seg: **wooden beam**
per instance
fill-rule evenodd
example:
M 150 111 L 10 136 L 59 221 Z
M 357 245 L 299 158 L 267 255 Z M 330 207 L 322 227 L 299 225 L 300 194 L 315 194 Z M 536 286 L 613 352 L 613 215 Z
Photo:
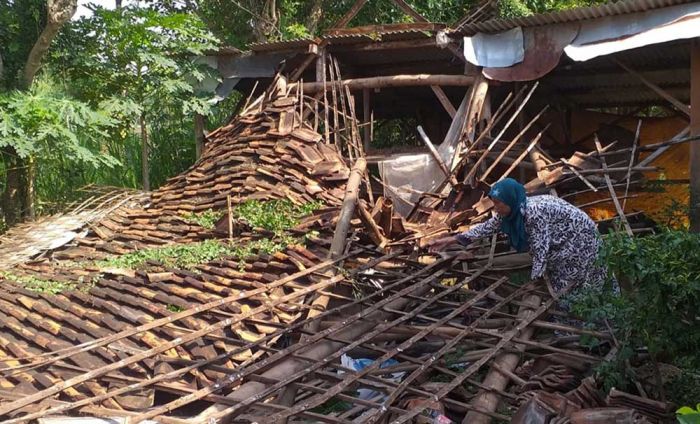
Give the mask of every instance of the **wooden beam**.
M 370 89 L 392 87 L 419 86 L 441 85 L 452 86 L 470 86 L 474 81 L 474 77 L 462 75 L 440 75 L 419 74 L 415 75 L 405 75 L 383 76 L 365 78 L 347 79 L 327 84 L 326 89 L 330 89 L 334 85 L 341 85 L 346 86 L 351 90 Z M 315 82 L 304 83 L 304 93 L 309 94 L 314 94 L 324 89 L 323 84 Z M 295 83 L 288 85 L 292 90 L 296 88 Z
M 689 213 L 690 223 L 690 230 L 693 232 L 700 232 L 700 146 L 696 143 L 690 143 L 689 164 L 690 168 L 689 172 L 690 176 L 690 209 Z M 690 136 L 700 136 L 700 39 L 696 38 L 691 41 L 691 81 L 690 96 L 691 100 L 690 129 Z
M 430 22 L 421 15 L 407 3 L 403 0 L 392 0 L 394 4 L 395 4 L 403 11 L 417 22 Z
M 456 110 L 451 102 L 444 92 L 441 87 L 432 84 L 431 88 L 435 94 L 442 105 L 450 116 L 453 119 L 456 113 Z
M 637 72 L 633 70 L 621 62 L 617 59 L 613 59 L 618 65 L 631 74 L 637 78 L 648 87 L 653 91 L 673 105 L 676 108 L 680 111 L 684 113 L 688 116 L 690 116 L 690 108 L 682 102 L 678 100 L 657 85 L 653 83 Z
M 353 19 L 362 8 L 367 1 L 368 0 L 357 0 L 353 5 L 349 11 L 337 22 L 333 26 L 333 28 L 342 28 L 346 27 L 349 22 Z
M 306 56 L 303 61 L 290 76 L 289 81 L 298 81 L 301 76 L 311 63 L 317 60 L 319 51 L 324 47 L 318 45 L 321 44 L 325 45 L 328 42 L 324 40 L 318 44 L 314 43 L 310 43 L 308 47 L 308 51 Z
M 420 136 L 422 140 L 428 148 L 433 158 L 436 162 L 445 176 L 447 178 L 451 179 L 451 183 L 455 186 L 458 184 L 455 177 L 451 175 L 451 173 L 447 166 L 442 159 L 431 141 L 421 126 L 418 126 L 417 129 Z

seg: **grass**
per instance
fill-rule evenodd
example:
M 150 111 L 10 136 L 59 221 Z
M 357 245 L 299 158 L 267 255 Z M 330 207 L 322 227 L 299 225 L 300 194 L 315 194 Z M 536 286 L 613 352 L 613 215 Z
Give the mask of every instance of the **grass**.
M 95 279 L 87 283 L 82 276 L 76 281 L 67 282 L 41 279 L 30 276 L 22 276 L 7 272 L 2 272 L 0 275 L 5 280 L 14 282 L 22 286 L 28 290 L 41 293 L 58 294 L 68 290 L 76 290 L 87 291 L 94 286 Z

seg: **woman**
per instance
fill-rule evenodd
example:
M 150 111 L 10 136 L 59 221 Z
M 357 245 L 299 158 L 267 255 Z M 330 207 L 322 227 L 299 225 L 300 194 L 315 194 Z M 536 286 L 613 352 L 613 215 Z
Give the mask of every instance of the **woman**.
M 497 215 L 463 233 L 439 239 L 431 244 L 430 251 L 438 251 L 456 243 L 466 246 L 476 239 L 490 236 L 499 230 L 508 235 L 511 246 L 518 252 L 530 251 L 533 263 L 531 277 L 534 280 L 547 276 L 555 293 L 559 293 L 573 283 L 573 292 L 602 289 L 606 275 L 606 269 L 596 263 L 601 241 L 595 224 L 584 212 L 565 201 L 553 196 L 545 195 L 527 198 L 525 188 L 513 179 L 507 178 L 493 185 L 489 195 Z M 568 310 L 568 302 L 564 301 L 559 304 L 563 309 Z

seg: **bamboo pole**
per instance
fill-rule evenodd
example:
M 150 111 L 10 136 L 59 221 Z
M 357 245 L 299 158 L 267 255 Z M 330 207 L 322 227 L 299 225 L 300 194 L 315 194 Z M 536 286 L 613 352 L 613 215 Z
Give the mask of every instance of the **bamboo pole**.
M 357 340 L 375 326 L 374 321 L 386 319 L 386 313 L 382 312 L 382 308 L 402 309 L 411 301 L 404 298 L 408 294 L 416 292 L 420 295 L 431 289 L 429 284 L 440 275 L 442 271 L 437 272 L 423 279 L 418 283 L 399 291 L 367 308 L 352 317 L 347 318 L 342 326 L 334 326 L 311 337 L 304 345 L 299 344 L 291 346 L 296 350 L 300 350 L 302 355 L 308 359 L 319 361 L 348 348 L 345 343 L 323 340 L 327 335 L 335 332 L 337 338 L 349 340 Z M 281 352 L 251 367 L 244 373 L 240 373 L 227 380 L 234 382 L 259 369 L 269 368 L 261 375 L 266 377 L 278 379 L 283 382 L 291 375 L 307 370 L 309 365 L 294 358 L 287 357 L 283 359 L 280 355 L 287 352 Z M 250 382 L 242 385 L 228 396 L 241 402 L 246 401 L 252 401 L 262 396 L 269 391 L 264 384 Z M 173 405 L 157 408 L 146 414 L 142 414 L 141 419 L 147 419 L 172 408 L 186 404 L 220 388 L 210 386 L 200 390 L 196 395 L 180 399 L 171 403 Z M 225 405 L 218 404 L 208 408 L 197 417 L 197 421 L 204 422 L 214 419 L 226 419 L 234 412 Z M 437 267 L 442 266 L 445 261 L 439 261 L 415 274 L 398 281 L 395 285 L 414 279 L 419 275 L 431 272 Z M 270 362 L 282 360 L 269 367 Z M 369 320 L 365 322 L 362 318 Z
M 690 49 L 691 75 L 690 100 L 691 104 L 690 125 L 690 136 L 695 138 L 700 137 L 700 43 L 697 38 L 691 41 Z M 695 233 L 700 232 L 700 147 L 695 143 L 690 145 L 689 162 L 690 196 L 689 208 L 690 230 Z
M 623 213 L 626 207 L 628 192 L 629 194 L 629 187 L 631 179 L 632 169 L 634 162 L 636 151 L 639 141 L 640 133 L 642 124 L 642 120 L 640 119 L 637 127 L 630 157 L 626 179 L 625 191 L 623 197 L 623 202 L 622 207 Z
M 526 96 L 523 101 L 509 119 L 501 130 L 489 145 L 470 170 L 464 180 L 469 181 L 472 179 L 479 168 L 478 168 L 482 161 L 486 158 L 493 148 L 500 140 L 501 138 L 520 113 L 527 103 L 540 83 L 535 83 Z
M 341 256 L 345 248 L 347 239 L 347 234 L 350 227 L 350 222 L 353 216 L 358 200 L 359 189 L 366 167 L 366 160 L 360 157 L 356 162 L 351 171 L 346 188 L 345 195 L 332 241 L 328 257 L 332 260 Z M 328 296 L 319 296 L 312 304 L 312 309 L 309 311 L 308 318 L 312 318 L 325 310 L 329 300 Z M 314 331 L 318 329 L 319 322 L 315 322 L 312 328 Z
M 604 177 L 610 193 L 612 200 L 620 218 L 627 233 L 631 237 L 633 236 L 633 232 L 628 222 L 620 204 L 612 183 L 609 173 L 609 169 L 606 162 L 605 158 L 601 157 L 601 161 L 604 172 Z M 602 149 L 602 146 L 596 134 L 594 139 L 597 151 L 600 153 Z
M 488 387 L 500 390 L 506 389 L 511 379 L 508 373 L 513 371 L 517 366 L 520 361 L 521 355 L 516 353 L 504 353 L 495 358 L 494 363 L 496 366 L 491 369 L 482 383 Z M 499 401 L 499 397 L 492 392 L 482 391 L 477 396 L 471 403 L 473 405 L 489 411 L 496 411 Z M 529 295 L 524 300 L 531 307 L 521 306 L 518 313 L 518 317 L 522 319 L 531 315 L 540 302 L 540 297 L 535 295 Z M 462 424 L 490 424 L 491 418 L 485 415 L 475 412 L 469 412 L 462 421 Z M 520 334 L 521 339 L 529 340 L 535 332 L 533 326 L 527 326 Z M 524 351 L 525 346 L 521 344 L 514 346 L 519 351 Z M 499 369 L 505 370 L 506 372 L 500 371 Z
M 544 113 L 545 113 L 549 106 L 547 105 L 526 125 L 520 131 L 492 163 L 490 166 L 479 179 L 480 181 L 484 181 L 493 170 L 496 166 L 517 142 Z

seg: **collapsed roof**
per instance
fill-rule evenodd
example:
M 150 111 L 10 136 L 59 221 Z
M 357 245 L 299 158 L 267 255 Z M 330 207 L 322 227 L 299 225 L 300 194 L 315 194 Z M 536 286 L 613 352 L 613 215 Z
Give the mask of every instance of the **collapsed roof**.
M 355 117 L 364 108 L 352 92 L 368 82 L 419 89 L 445 78 L 385 78 L 386 62 L 377 63 L 373 73 L 346 78 L 342 42 L 329 42 L 339 50 L 321 54 L 315 77 L 296 82 L 272 73 L 269 87 L 229 123 L 208 136 L 206 151 L 194 166 L 151 194 L 128 194 L 129 203 L 109 202 L 84 218 L 78 208 L 65 232 L 40 232 L 57 226 L 58 217 L 24 228 L 53 239 L 36 248 L 36 241 L 7 236 L 1 244 L 9 254 L 0 295 L 0 418 L 9 423 L 63 415 L 84 415 L 174 423 L 232 420 L 236 422 L 434 422 L 439 419 L 472 423 L 494 419 L 528 422 L 533 419 L 581 422 L 594 419 L 656 422 L 668 416 L 669 405 L 618 391 L 603 393 L 591 374 L 594 366 L 615 354 L 615 339 L 609 331 L 583 329 L 580 324 L 554 324 L 549 317 L 566 315 L 553 308 L 559 297 L 517 275 L 528 267 L 497 238 L 470 247 L 474 257 L 428 255 L 422 248 L 429 239 L 483 220 L 491 206 L 483 195 L 488 185 L 510 173 L 519 172 L 531 192 L 552 192 L 580 205 L 580 192 L 606 193 L 598 202 L 611 202 L 625 231 L 632 233 L 653 230 L 619 202 L 652 167 L 650 162 L 692 140 L 685 133 L 644 143 L 636 135 L 627 146 L 604 137 L 595 150 L 552 156 L 537 145 L 546 135 L 545 111 L 523 112 L 543 89 L 536 84 L 509 88 L 501 95 L 488 96 L 500 87 L 477 73 L 467 76 L 440 70 L 463 91 L 452 92 L 434 104 L 447 109 L 451 96 L 461 101 L 444 115 L 455 116 L 443 131 L 428 131 L 422 139 L 428 151 L 412 159 L 426 168 L 412 175 L 413 183 L 400 188 L 384 173 L 377 178 L 366 170 L 372 116 Z M 289 230 L 300 238 L 272 254 L 259 251 L 244 257 L 222 255 L 189 268 L 151 260 L 138 270 L 108 267 L 101 260 L 131 253 L 214 240 L 229 247 L 278 236 L 236 218 L 236 206 L 254 200 L 286 199 L 295 205 L 317 200 L 325 205 Z M 429 46 L 437 32 L 430 30 L 425 50 L 406 48 L 418 33 L 386 30 L 387 43 L 408 60 L 430 62 L 433 54 L 450 56 L 453 69 L 464 69 L 452 51 Z M 212 210 L 224 213 L 213 228 L 192 221 L 187 215 Z M 31 291 L 31 280 L 62 282 L 68 287 L 55 293 Z M 316 57 L 315 53 L 290 62 L 290 73 L 301 77 Z M 601 348 L 592 351 L 580 343 L 583 335 L 601 339 Z M 378 60 L 387 51 L 364 40 L 360 44 Z M 366 36 L 347 30 L 347 47 Z

